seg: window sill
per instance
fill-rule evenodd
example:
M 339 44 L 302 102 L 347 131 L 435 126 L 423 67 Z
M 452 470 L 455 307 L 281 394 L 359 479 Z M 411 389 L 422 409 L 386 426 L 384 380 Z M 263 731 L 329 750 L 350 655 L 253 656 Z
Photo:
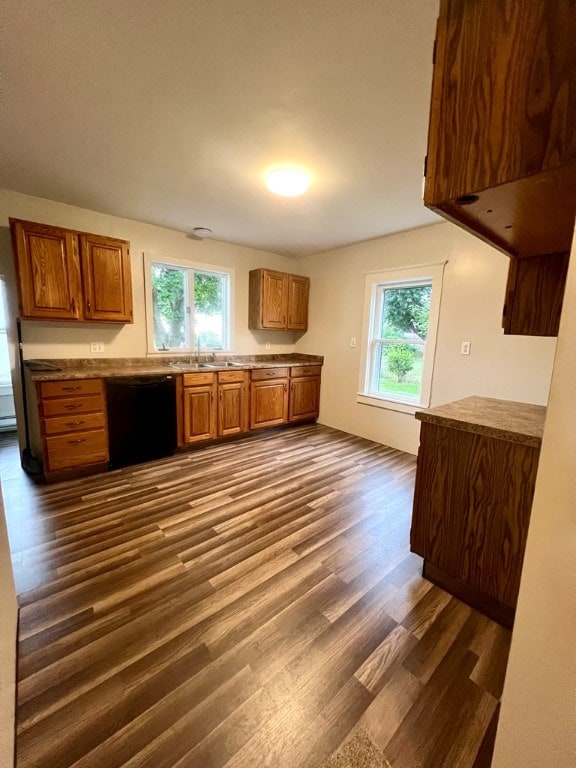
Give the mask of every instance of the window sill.
M 412 415 L 426 407 L 423 403 L 410 403 L 399 400 L 395 400 L 382 396 L 358 392 L 356 398 L 358 403 L 384 409 L 407 413 Z

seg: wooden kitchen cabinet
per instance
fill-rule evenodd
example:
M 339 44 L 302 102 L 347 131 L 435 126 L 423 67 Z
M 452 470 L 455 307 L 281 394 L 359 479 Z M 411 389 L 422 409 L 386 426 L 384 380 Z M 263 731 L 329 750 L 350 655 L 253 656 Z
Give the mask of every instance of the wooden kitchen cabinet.
M 99 465 L 106 466 L 109 459 L 106 411 L 103 381 L 99 379 L 72 379 L 37 383 L 37 389 L 44 473 L 48 477 L 62 471 Z
M 249 328 L 254 329 L 298 330 L 307 331 L 308 317 L 309 289 L 309 278 L 303 276 L 264 269 L 250 270 L 249 277 Z
M 219 436 L 224 436 L 246 432 L 249 426 L 249 390 L 250 380 L 249 371 L 224 371 L 218 373 L 218 426 L 217 431 Z
M 289 421 L 293 422 L 317 419 L 319 411 L 321 365 L 312 365 L 310 366 L 293 366 L 290 371 Z
M 182 378 L 182 391 L 183 397 L 182 418 L 183 422 L 182 426 L 183 444 L 189 444 L 215 438 L 217 433 L 217 416 L 216 397 L 217 381 L 215 372 L 185 374 Z
M 436 42 L 424 198 L 425 205 L 516 259 L 563 255 L 570 251 L 576 211 L 576 60 L 572 44 L 576 36 L 576 5 L 570 0 L 535 0 L 522 9 L 515 0 L 441 0 Z M 517 282 L 519 260 L 511 265 L 510 282 L 517 281 L 514 303 L 517 309 L 504 318 L 504 332 L 546 335 L 557 328 L 565 279 L 563 269 L 537 267 L 546 282 L 545 293 L 556 298 L 531 314 L 532 287 L 524 295 L 523 286 L 531 280 Z M 533 274 L 537 265 L 533 261 L 524 272 Z
M 251 370 L 250 413 L 250 428 L 255 429 L 274 426 L 287 423 L 289 408 L 288 368 L 284 367 Z
M 540 450 L 540 440 L 545 414 L 543 407 L 483 398 L 470 398 L 416 414 L 422 420 L 410 541 L 412 551 L 424 558 L 423 576 L 506 626 L 512 626 L 518 593 Z
M 21 317 L 27 319 L 62 320 L 81 322 L 129 323 L 133 320 L 131 275 L 129 245 L 128 241 L 94 235 L 32 222 L 10 219 L 19 293 Z

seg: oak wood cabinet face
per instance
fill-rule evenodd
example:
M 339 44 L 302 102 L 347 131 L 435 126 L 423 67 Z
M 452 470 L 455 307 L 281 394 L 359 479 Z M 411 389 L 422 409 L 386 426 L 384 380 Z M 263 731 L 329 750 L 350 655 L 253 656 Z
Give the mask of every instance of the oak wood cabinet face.
M 103 381 L 99 379 L 87 379 L 85 380 L 67 380 L 38 383 L 37 388 L 41 432 L 43 441 L 42 454 L 45 473 L 48 475 L 72 469 L 105 464 L 109 459 L 107 422 Z
M 80 237 L 85 300 L 84 311 L 87 319 L 102 322 L 132 322 L 132 297 L 129 247 L 127 241 L 87 234 Z
M 11 220 L 13 241 L 18 280 L 21 316 L 28 319 L 64 320 L 84 322 L 132 322 L 132 295 L 129 244 L 125 241 L 19 220 Z
M 15 221 L 12 226 L 13 243 L 18 279 L 21 316 L 27 318 L 75 320 L 81 319 L 82 307 L 82 293 L 77 235 L 68 230 L 27 222 Z
M 282 379 L 251 381 L 251 408 L 250 429 L 256 429 L 287 423 L 288 419 L 289 398 L 288 391 L 288 378 Z
M 216 436 L 217 413 L 215 399 L 215 393 L 216 384 L 203 384 L 196 386 L 185 386 L 183 390 L 184 443 L 188 444 L 217 437 Z
M 226 373 L 219 374 L 218 393 L 218 435 L 222 436 L 246 432 L 249 426 L 249 400 L 248 396 L 249 378 L 248 372 L 243 372 L 239 375 L 230 376 L 238 380 L 226 381 Z
M 309 286 L 309 278 L 292 274 L 263 269 L 250 271 L 249 280 L 249 327 L 255 329 L 298 330 L 307 330 L 308 316 Z
M 308 324 L 309 288 L 309 278 L 290 274 L 288 277 L 288 329 L 297 330 L 307 330 Z
M 516 605 L 539 456 L 538 448 L 428 423 L 422 423 L 420 448 L 418 456 L 411 535 L 411 550 L 476 592 L 513 609 Z
M 317 418 L 319 410 L 320 384 L 320 376 L 304 376 L 291 379 L 290 388 L 289 417 L 290 422 L 298 421 Z

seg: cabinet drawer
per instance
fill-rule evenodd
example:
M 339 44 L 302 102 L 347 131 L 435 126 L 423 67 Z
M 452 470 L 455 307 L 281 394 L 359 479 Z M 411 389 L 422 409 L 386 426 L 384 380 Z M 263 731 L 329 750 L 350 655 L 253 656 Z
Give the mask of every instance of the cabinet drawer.
M 48 471 L 56 471 L 80 466 L 107 462 L 109 457 L 107 439 L 105 430 L 95 430 L 88 432 L 78 432 L 73 435 L 63 435 L 46 438 L 46 462 Z
M 105 419 L 103 411 L 79 416 L 73 415 L 59 416 L 43 419 L 44 429 L 44 434 L 48 436 L 53 435 L 95 429 L 105 429 Z
M 77 380 L 69 380 L 42 382 L 40 384 L 40 393 L 42 398 L 83 395 L 102 394 L 103 388 L 101 379 L 81 379 Z
M 184 387 L 210 384 L 214 383 L 215 377 L 215 372 L 208 372 L 206 373 L 201 373 L 183 374 L 183 383 Z
M 83 397 L 77 397 L 53 399 L 43 401 L 41 406 L 43 415 L 47 417 L 99 411 L 104 411 L 104 400 L 101 394 L 97 395 L 91 395 Z
M 224 371 L 218 373 L 218 383 L 234 383 L 243 382 L 245 379 L 247 371 L 241 370 L 233 371 Z
M 254 369 L 251 373 L 251 377 L 253 381 L 260 381 L 270 379 L 287 378 L 289 369 L 286 367 L 278 367 L 276 368 L 272 368 Z
M 306 376 L 313 376 L 320 375 L 321 371 L 321 365 L 308 365 L 306 366 L 299 366 L 291 367 L 290 372 L 291 378 Z

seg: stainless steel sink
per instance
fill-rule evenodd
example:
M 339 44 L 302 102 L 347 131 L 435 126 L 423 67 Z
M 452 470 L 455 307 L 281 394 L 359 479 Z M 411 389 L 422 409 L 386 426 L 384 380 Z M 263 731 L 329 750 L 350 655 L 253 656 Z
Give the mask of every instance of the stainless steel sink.
M 178 370 L 191 371 L 209 368 L 213 368 L 214 364 L 202 363 L 171 362 L 165 364 L 169 367 Z

